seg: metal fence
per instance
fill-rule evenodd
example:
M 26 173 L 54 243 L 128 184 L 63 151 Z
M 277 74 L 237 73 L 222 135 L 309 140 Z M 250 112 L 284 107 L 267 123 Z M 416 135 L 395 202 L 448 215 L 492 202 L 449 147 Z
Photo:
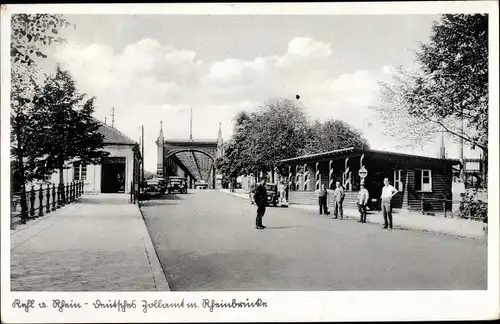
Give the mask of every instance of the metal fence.
M 34 219 L 55 210 L 76 200 L 83 194 L 84 182 L 82 181 L 76 181 L 69 183 L 60 185 L 52 184 L 54 183 L 43 185 L 43 184 L 37 189 L 32 185 L 30 190 L 26 190 L 26 205 L 24 209 L 21 201 L 22 193 L 13 193 L 11 196 L 11 227 L 16 225 L 25 223 L 29 220 Z

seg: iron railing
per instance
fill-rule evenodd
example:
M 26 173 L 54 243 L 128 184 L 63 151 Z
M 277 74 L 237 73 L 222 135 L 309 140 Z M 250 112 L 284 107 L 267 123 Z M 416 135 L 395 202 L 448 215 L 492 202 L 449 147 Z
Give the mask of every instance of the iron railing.
M 35 189 L 34 185 L 31 186 L 31 190 L 26 190 L 26 208 L 23 209 L 21 202 L 21 197 L 22 193 L 13 193 L 11 196 L 11 227 L 19 223 L 25 223 L 30 220 L 40 217 L 77 200 L 84 192 L 84 181 L 74 181 L 66 184 L 57 185 L 53 183 L 44 185 L 42 183 L 39 188 Z

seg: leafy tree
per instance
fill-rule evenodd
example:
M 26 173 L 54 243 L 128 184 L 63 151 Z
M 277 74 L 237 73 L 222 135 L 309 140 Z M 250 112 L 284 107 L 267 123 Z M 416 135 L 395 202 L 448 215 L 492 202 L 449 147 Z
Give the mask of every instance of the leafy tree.
M 317 121 L 311 126 L 310 139 L 306 147 L 307 153 L 311 154 L 336 150 L 351 147 L 362 149 L 368 149 L 369 147 L 367 140 L 362 137 L 361 133 L 343 121 L 330 119 L 322 123 Z
M 20 193 L 20 202 L 23 215 L 23 222 L 27 211 L 26 191 L 25 183 L 35 177 L 33 168 L 38 152 L 37 140 L 43 136 L 38 130 L 32 116 L 33 104 L 33 97 L 36 90 L 39 73 L 35 63 L 37 58 L 46 58 L 45 47 L 54 43 L 60 43 L 65 40 L 58 35 L 60 27 L 66 27 L 70 24 L 62 15 L 40 14 L 31 15 L 27 14 L 14 14 L 11 18 L 11 42 L 10 46 L 11 60 L 11 156 L 12 176 L 12 190 Z
M 98 132 L 100 123 L 91 116 L 94 110 L 94 98 L 85 100 L 85 95 L 79 93 L 69 72 L 61 70 L 58 65 L 55 74 L 48 77 L 35 98 L 35 107 L 34 118 L 39 121 L 37 128 L 45 135 L 40 142 L 42 153 L 36 164 L 38 174 L 49 174 L 59 169 L 60 185 L 63 185 L 63 169 L 68 168 L 73 161 L 79 161 L 84 164 L 97 164 L 101 162 L 101 158 L 109 154 L 101 149 L 104 147 L 103 135 Z
M 430 40 L 427 44 L 421 44 L 420 50 L 416 52 L 416 59 L 420 67 L 414 71 L 399 70 L 392 81 L 383 83 L 381 97 L 382 104 L 375 108 L 380 111 L 389 134 L 420 144 L 437 132 L 444 131 L 454 138 L 465 142 L 473 147 L 480 147 L 487 155 L 488 149 L 488 15 L 448 14 L 441 17 L 440 21 L 434 23 Z M 390 116 L 392 110 L 396 116 Z

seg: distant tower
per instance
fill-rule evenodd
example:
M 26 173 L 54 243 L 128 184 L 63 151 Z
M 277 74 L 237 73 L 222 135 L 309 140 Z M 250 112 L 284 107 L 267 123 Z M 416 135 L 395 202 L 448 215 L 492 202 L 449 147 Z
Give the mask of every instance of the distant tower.
M 445 133 L 441 132 L 441 138 L 440 153 L 440 157 L 441 159 L 445 159 L 446 157 L 446 153 L 444 141 L 444 134 Z
M 114 129 L 115 119 L 115 109 L 113 106 L 112 111 L 112 125 L 111 125 Z
M 192 140 L 192 108 L 191 106 L 190 113 L 190 134 L 189 139 Z
M 219 121 L 219 126 L 217 142 L 217 158 L 222 157 L 224 153 L 223 150 L 223 140 L 222 135 L 221 124 Z
M 162 121 L 160 121 L 160 130 L 158 138 L 156 144 L 157 142 L 157 176 L 162 177 L 164 173 L 164 141 L 162 125 Z

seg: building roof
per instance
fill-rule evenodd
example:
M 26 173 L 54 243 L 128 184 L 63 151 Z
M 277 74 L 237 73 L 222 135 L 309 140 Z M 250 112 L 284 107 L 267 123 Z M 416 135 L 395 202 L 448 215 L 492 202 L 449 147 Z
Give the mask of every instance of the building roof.
M 133 145 L 137 144 L 138 143 L 134 141 L 125 135 L 115 128 L 105 124 L 97 120 L 100 124 L 99 130 L 98 130 L 103 136 L 104 134 L 104 141 L 103 139 L 104 144 Z
M 435 158 L 423 156 L 400 153 L 391 152 L 368 149 L 363 150 L 354 148 L 354 147 L 347 148 L 313 154 L 305 155 L 297 157 L 285 159 L 279 161 L 284 163 L 291 162 L 301 162 L 317 160 L 322 160 L 330 158 L 337 157 L 344 155 L 357 154 L 363 154 L 390 158 L 394 157 L 407 158 L 412 158 L 421 160 L 432 161 L 440 161 L 445 163 L 454 164 L 460 164 L 460 161 L 455 159 L 449 159 Z

